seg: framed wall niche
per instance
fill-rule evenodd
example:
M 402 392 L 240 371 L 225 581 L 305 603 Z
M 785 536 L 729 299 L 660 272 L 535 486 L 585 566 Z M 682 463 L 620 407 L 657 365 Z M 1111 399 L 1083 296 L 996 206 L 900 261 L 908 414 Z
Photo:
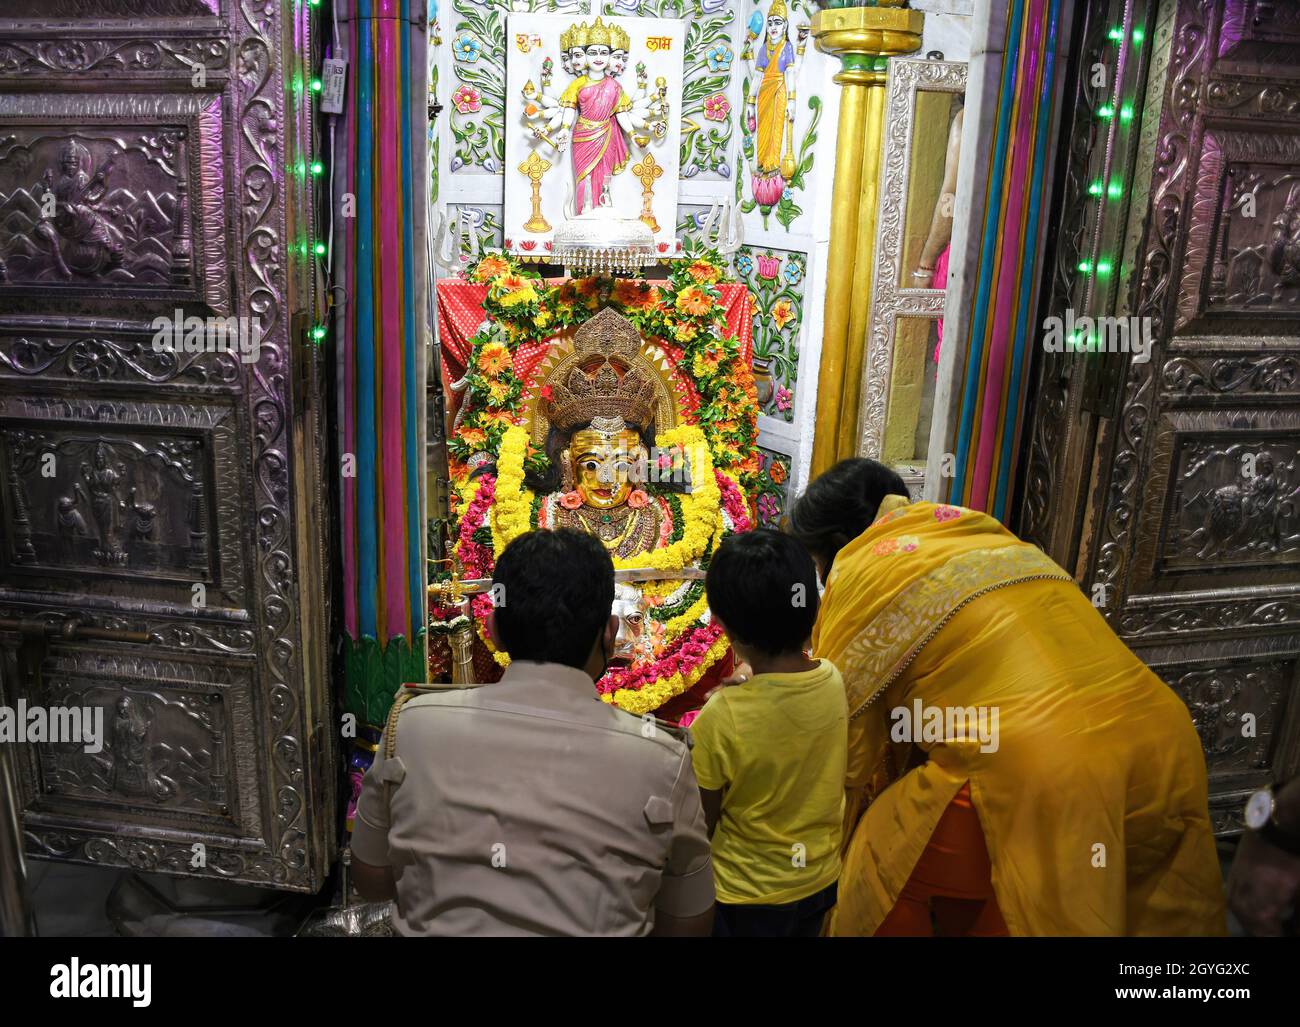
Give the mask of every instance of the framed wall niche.
M 889 61 L 876 243 L 876 266 L 867 331 L 859 420 L 859 453 L 894 466 L 917 496 L 924 483 L 945 299 L 944 287 L 954 219 L 968 214 L 957 200 L 956 187 L 967 73 L 966 64 L 926 58 L 896 58 Z

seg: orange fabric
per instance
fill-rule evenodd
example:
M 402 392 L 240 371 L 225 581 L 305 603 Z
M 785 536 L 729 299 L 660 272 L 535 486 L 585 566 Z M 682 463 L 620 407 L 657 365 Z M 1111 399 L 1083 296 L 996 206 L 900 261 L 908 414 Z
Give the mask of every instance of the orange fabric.
M 981 826 L 970 795 L 970 785 L 966 783 L 949 804 L 893 908 L 875 932 L 875 936 L 1008 936 L 1009 932 L 998 907 L 992 884 L 992 869 Z

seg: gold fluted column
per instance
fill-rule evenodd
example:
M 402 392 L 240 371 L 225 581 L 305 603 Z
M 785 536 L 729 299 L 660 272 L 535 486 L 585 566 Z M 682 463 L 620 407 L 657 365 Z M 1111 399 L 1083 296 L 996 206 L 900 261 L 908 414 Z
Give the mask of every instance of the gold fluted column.
M 874 265 L 878 190 L 881 154 L 887 57 L 914 52 L 920 47 L 924 14 L 903 7 L 904 0 L 880 0 L 880 6 L 825 9 L 813 16 L 812 31 L 818 50 L 840 57 L 843 69 L 834 78 L 843 88 L 840 105 L 822 345 L 811 472 L 814 477 L 839 460 L 857 453 L 858 413 Z

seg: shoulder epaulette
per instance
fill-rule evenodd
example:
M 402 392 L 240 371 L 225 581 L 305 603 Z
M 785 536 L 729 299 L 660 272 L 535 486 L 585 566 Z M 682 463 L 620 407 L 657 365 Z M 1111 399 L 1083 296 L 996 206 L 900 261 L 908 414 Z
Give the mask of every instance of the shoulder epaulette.
M 398 690 L 386 721 L 384 732 L 384 759 L 391 759 L 395 752 L 397 719 L 403 707 L 411 700 L 423 694 L 430 694 L 481 687 L 482 683 L 455 684 L 433 683 L 406 683 Z

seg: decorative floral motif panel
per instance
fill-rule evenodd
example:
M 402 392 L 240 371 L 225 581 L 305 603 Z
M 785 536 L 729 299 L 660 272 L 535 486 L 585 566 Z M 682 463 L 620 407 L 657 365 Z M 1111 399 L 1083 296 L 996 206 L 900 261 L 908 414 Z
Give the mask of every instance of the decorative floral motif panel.
M 763 414 L 789 422 L 794 421 L 794 396 L 799 358 L 798 345 L 804 310 L 804 283 L 807 271 L 807 254 L 777 249 L 743 246 L 733 259 L 736 277 L 750 287 L 753 304 L 754 328 L 754 370 Z
M 791 459 L 788 455 L 760 447 L 761 467 L 759 482 L 756 490 L 758 522 L 761 527 L 778 527 L 787 507 L 791 465 Z

